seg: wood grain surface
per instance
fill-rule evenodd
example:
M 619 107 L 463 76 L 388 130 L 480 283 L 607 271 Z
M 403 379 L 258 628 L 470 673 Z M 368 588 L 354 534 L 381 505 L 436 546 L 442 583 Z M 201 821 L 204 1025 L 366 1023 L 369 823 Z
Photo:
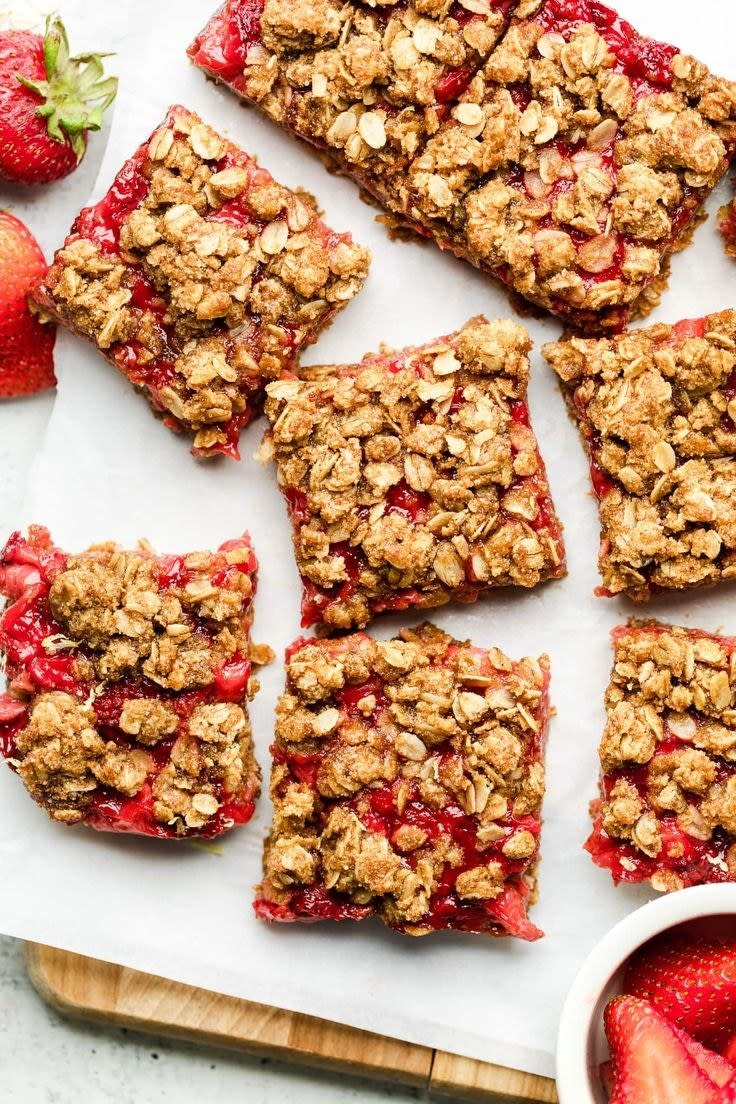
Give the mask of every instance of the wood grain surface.
M 203 990 L 38 944 L 26 943 L 26 959 L 30 979 L 41 996 L 59 1012 L 86 1019 L 103 1021 L 158 1035 L 177 1036 L 204 1043 L 242 1049 L 255 1054 L 428 1089 L 434 1093 L 490 1104 L 556 1104 L 557 1098 L 553 1081 L 348 1027 L 320 1019 Z

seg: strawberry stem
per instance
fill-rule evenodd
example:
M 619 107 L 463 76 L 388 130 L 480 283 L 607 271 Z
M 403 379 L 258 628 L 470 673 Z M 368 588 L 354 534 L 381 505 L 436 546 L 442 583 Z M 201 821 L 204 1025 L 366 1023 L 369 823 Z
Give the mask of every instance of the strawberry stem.
M 43 46 L 46 80 L 33 80 L 17 73 L 19 82 L 41 97 L 43 101 L 36 113 L 46 120 L 48 133 L 54 140 L 71 145 L 79 161 L 84 156 L 86 132 L 101 129 L 105 109 L 114 101 L 119 81 L 114 77 L 105 77 L 101 59 L 111 55 L 99 53 L 71 56 L 66 30 L 60 17 L 47 17 Z

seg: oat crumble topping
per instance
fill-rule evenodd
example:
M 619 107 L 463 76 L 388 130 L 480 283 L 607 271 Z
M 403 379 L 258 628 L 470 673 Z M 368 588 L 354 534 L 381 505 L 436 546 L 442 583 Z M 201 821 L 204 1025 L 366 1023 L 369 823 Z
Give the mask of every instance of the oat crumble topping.
M 724 247 L 727 254 L 732 257 L 736 257 L 736 198 L 731 203 L 722 207 L 718 212 L 719 226 L 724 242 Z
M 544 778 L 543 758 L 548 716 L 548 657 L 513 662 L 497 649 L 478 649 L 426 624 L 383 642 L 360 633 L 329 641 L 299 640 L 287 653 L 287 689 L 278 704 L 271 784 L 275 816 L 264 854 L 264 878 L 256 904 L 257 915 L 266 920 L 361 919 L 372 914 L 403 933 L 420 936 L 442 927 L 535 939 L 542 934 L 527 920 L 526 906 L 534 900 Z
M 417 0 L 371 6 L 325 0 L 295 7 L 283 0 L 228 0 L 188 51 L 196 64 L 260 107 L 270 117 L 327 152 L 393 213 L 431 234 L 443 246 L 496 275 L 533 302 L 589 327 L 618 326 L 647 285 L 658 277 L 663 262 L 708 194 L 726 170 L 736 139 L 736 84 L 712 76 L 703 64 L 671 47 L 644 39 L 606 7 L 583 0 L 530 0 L 520 3 Z
M 586 846 L 596 863 L 611 870 L 616 881 L 648 881 L 658 891 L 669 891 L 704 882 L 736 880 L 736 640 L 660 623 L 634 621 L 614 631 L 614 665 L 605 701 L 607 720 L 599 751 L 602 769 L 601 800 L 593 803 L 594 831 Z
M 359 291 L 367 274 L 369 254 L 347 236 L 333 233 L 319 220 L 313 198 L 279 184 L 247 155 L 185 109 L 173 107 L 162 125 L 124 168 L 107 196 L 95 207 L 82 211 L 36 297 L 41 307 L 91 341 L 137 385 L 146 390 L 153 405 L 171 425 L 193 431 L 196 453 L 237 452 L 237 435 L 258 407 L 264 382 L 294 364 L 300 348 L 316 338 L 322 328 Z
M 526 402 L 530 341 L 525 330 L 512 321 L 489 322 L 478 316 L 457 333 L 418 348 L 368 355 L 357 365 L 306 369 L 302 379 L 286 379 L 269 385 L 266 412 L 272 427 L 262 446 L 262 459 L 276 459 L 279 479 L 293 522 L 295 552 L 305 589 L 303 624 L 322 623 L 331 630 L 364 626 L 374 613 L 390 608 L 439 606 L 453 599 L 471 601 L 488 588 L 505 585 L 529 587 L 564 574 L 564 548 L 537 443 L 529 423 Z
M 197 552 L 184 556 L 157 557 L 147 548 L 127 552 L 111 544 L 95 546 L 84 554 L 69 556 L 53 546 L 47 531 L 33 526 L 27 539 L 15 533 L 0 556 L 0 591 L 9 601 L 0 621 L 0 646 L 7 665 L 10 692 L 0 697 L 0 751 L 12 764 L 36 802 L 56 821 L 163 836 L 214 835 L 251 816 L 260 781 L 245 703 L 258 687 L 251 672 L 250 632 L 256 563 L 248 537 L 226 543 L 218 552 Z
M 593 481 L 600 504 L 602 538 L 599 562 L 606 594 L 624 593 L 638 602 L 661 590 L 687 588 L 736 578 L 736 311 L 726 311 L 697 320 L 633 331 L 613 339 L 589 340 L 576 337 L 544 347 L 544 355 L 561 379 L 573 416 L 577 418 L 590 456 Z

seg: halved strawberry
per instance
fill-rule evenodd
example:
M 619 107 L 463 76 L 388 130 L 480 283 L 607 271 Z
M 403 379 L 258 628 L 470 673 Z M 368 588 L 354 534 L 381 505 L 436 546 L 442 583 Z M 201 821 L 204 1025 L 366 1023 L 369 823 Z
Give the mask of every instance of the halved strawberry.
M 30 311 L 27 299 L 28 293 L 46 271 L 46 264 L 38 243 L 24 224 L 7 212 L 0 211 L 0 399 L 28 394 L 54 386 L 56 382 L 54 371 L 53 352 L 56 331 L 54 325 L 43 325 Z
M 681 1041 L 672 1025 L 647 1002 L 630 996 L 620 996 L 609 1002 L 604 1015 L 605 1028 L 611 1051 L 614 1083 L 611 1104 L 723 1104 L 723 1091 L 703 1071 Z
M 613 1095 L 615 1079 L 614 1077 L 613 1064 L 610 1060 L 599 1065 L 599 1077 L 602 1085 L 607 1094 L 607 1099 Z
M 719 1104 L 736 1104 L 736 1078 L 734 1078 L 721 1090 L 721 1094 L 719 1098 Z
M 711 940 L 665 934 L 646 945 L 632 957 L 626 974 L 624 986 L 625 992 L 649 1000 L 665 1017 L 699 1041 L 720 1052 L 736 1032 L 736 939 Z
M 701 1069 L 719 1088 L 728 1085 L 736 1075 L 736 1069 L 730 1060 L 720 1054 L 705 1047 L 681 1029 L 673 1025 L 674 1031 L 682 1044 Z

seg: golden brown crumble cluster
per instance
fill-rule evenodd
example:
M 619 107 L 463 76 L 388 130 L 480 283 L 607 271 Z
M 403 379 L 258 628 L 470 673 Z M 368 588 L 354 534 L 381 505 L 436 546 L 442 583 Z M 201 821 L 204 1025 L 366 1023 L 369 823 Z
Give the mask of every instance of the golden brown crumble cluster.
M 647 623 L 632 623 L 628 630 L 617 630 L 615 637 L 615 661 L 606 699 L 607 722 L 600 748 L 602 771 L 614 781 L 601 805 L 602 825 L 608 836 L 627 842 L 648 858 L 678 860 L 685 853 L 680 845 L 665 844 L 665 821 L 674 818 L 678 829 L 692 841 L 710 841 L 717 830 L 736 838 L 736 642 L 681 628 Z M 662 869 L 651 876 L 652 886 L 662 892 L 682 888 L 683 882 L 673 870 Z M 711 860 L 721 873 L 736 877 L 736 843 L 730 844 L 723 856 Z M 626 773 L 635 770 L 638 785 Z M 629 859 L 620 859 L 624 870 Z M 646 768 L 643 783 L 640 768 Z
M 134 382 L 150 388 L 157 406 L 195 432 L 195 449 L 206 452 L 227 442 L 227 423 L 236 417 L 246 421 L 250 403 L 266 379 L 273 378 L 360 289 L 368 271 L 369 253 L 343 236 L 334 235 L 320 222 L 313 198 L 280 185 L 244 153 L 184 108 L 174 108 L 143 150 L 141 165 L 149 188 L 143 200 L 121 223 L 118 250 L 103 249 L 82 233 L 73 233 L 57 254 L 38 301 L 114 359 L 121 346 L 135 348 Z M 144 274 L 159 302 L 142 304 L 134 289 L 138 273 Z M 156 367 L 161 360 L 172 360 L 174 370 L 157 382 Z
M 723 242 L 726 253 L 731 257 L 736 258 L 736 198 L 728 204 L 720 208 L 718 213 L 719 227 L 723 238 Z
M 736 84 L 718 79 L 693 58 L 678 53 L 671 61 L 671 86 L 642 83 L 624 59 L 620 61 L 593 23 L 559 23 L 560 30 L 545 31 L 546 0 L 518 3 L 511 24 L 483 3 L 427 0 L 370 7 L 331 0 L 295 5 L 285 0 L 266 0 L 261 19 L 261 42 L 248 50 L 244 75 L 234 86 L 274 119 L 327 148 L 347 170 L 394 212 L 429 229 L 434 236 L 476 265 L 497 272 L 520 293 L 550 310 L 579 315 L 579 321 L 632 304 L 659 272 L 663 258 L 682 231 L 681 210 L 693 213 L 727 168 L 728 146 L 736 136 Z M 453 75 L 467 70 L 472 79 L 452 90 Z M 207 69 L 207 60 L 195 52 L 195 60 Z
M 393 206 L 402 168 L 406 169 L 439 126 L 436 89 L 447 73 L 468 66 L 474 71 L 489 57 L 508 21 L 499 13 L 471 0 L 462 9 L 464 22 L 449 13 L 452 5 L 444 0 L 421 0 L 414 4 L 389 4 L 374 8 L 328 0 L 296 5 L 283 0 L 266 0 L 261 20 L 262 44 L 250 47 L 246 60 L 243 89 L 269 116 L 335 151 Z
M 182 585 L 162 586 L 158 560 L 148 553 L 123 551 L 113 546 L 102 546 L 87 553 L 69 557 L 65 569 L 54 578 L 49 595 L 50 609 L 66 635 L 49 638 L 45 648 L 50 655 L 82 647 L 84 653 L 75 658 L 75 676 L 80 682 L 113 681 L 138 673 L 170 692 L 211 685 L 216 668 L 235 654 L 248 655 L 252 595 L 254 588 L 252 576 L 242 571 L 233 574 L 226 587 L 213 584 L 211 576 L 218 565 L 243 563 L 251 554 L 247 548 L 235 548 L 226 553 L 195 552 L 182 559 L 188 580 Z
M 95 802 L 103 788 L 113 799 L 132 798 L 151 790 L 145 814 L 155 824 L 169 826 L 175 834 L 208 829 L 227 801 L 252 801 L 261 775 L 254 758 L 250 723 L 243 704 L 258 689 L 253 679 L 244 687 L 242 704 L 219 700 L 218 670 L 231 659 L 267 660 L 266 649 L 250 646 L 251 606 L 254 588 L 253 555 L 249 545 L 232 543 L 228 551 L 191 553 L 177 564 L 180 582 L 161 581 L 162 562 L 146 550 L 128 552 L 111 545 L 97 546 L 86 553 L 69 557 L 51 581 L 46 607 L 60 629 L 42 640 L 43 652 L 50 661 L 67 659 L 76 694 L 58 690 L 36 692 L 30 700 L 24 725 L 14 737 L 17 770 L 33 798 L 56 820 L 71 824 L 90 819 L 94 826 Z M 212 577 L 228 571 L 226 586 L 213 583 Z M 163 756 L 156 751 L 164 740 L 168 746 Z M 160 696 L 152 696 L 151 683 L 160 688 Z
M 15 738 L 20 757 L 17 770 L 32 797 L 55 820 L 70 824 L 84 820 L 100 786 L 122 798 L 138 796 L 151 778 L 151 815 L 154 822 L 183 831 L 204 829 L 229 797 L 247 792 L 250 799 L 257 793 L 260 772 L 254 757 L 251 728 L 245 708 L 231 702 L 215 702 L 199 705 L 185 718 L 178 717 L 174 699 L 130 699 L 124 706 L 117 726 L 128 738 L 123 744 L 109 738 L 108 725 L 97 720 L 94 700 L 83 702 L 66 692 L 44 692 L 33 699 L 27 724 Z M 159 769 L 149 750 L 170 737 L 175 737 L 166 765 Z
M 564 574 L 564 550 L 536 440 L 525 418 L 514 418 L 514 405 L 526 403 L 529 339 L 525 330 L 512 321 L 489 322 L 478 316 L 457 333 L 419 348 L 365 357 L 359 365 L 307 370 L 307 380 L 286 379 L 269 385 L 266 412 L 273 427 L 262 448 L 262 458 L 276 457 L 280 484 L 291 507 L 297 562 L 305 584 L 330 591 L 335 599 L 324 611 L 324 623 L 334 628 L 362 627 L 397 591 L 413 592 L 412 604 L 431 608 L 458 597 L 472 598 L 487 587 L 505 585 L 534 586 L 542 580 Z M 355 570 L 351 556 L 360 558 Z
M 602 540 L 599 564 L 605 588 L 614 594 L 623 592 L 636 601 L 646 601 L 656 589 L 682 589 L 736 577 L 736 311 L 725 311 L 696 322 L 656 326 L 609 340 L 572 339 L 545 346 L 544 355 L 561 379 L 591 455 L 600 505 Z
M 547 656 L 513 662 L 497 649 L 483 650 L 456 641 L 430 624 L 387 641 L 376 641 L 364 634 L 303 645 L 287 662 L 287 688 L 278 705 L 271 787 L 275 820 L 265 850 L 263 900 L 298 908 L 294 895 L 313 885 L 359 906 L 366 906 L 390 925 L 417 936 L 432 930 L 433 895 L 440 880 L 455 871 L 454 892 L 461 907 L 497 899 L 508 880 L 526 885 L 526 896 L 534 894 L 540 809 L 544 791 L 543 749 L 546 732 Z M 471 837 L 453 835 L 453 815 L 442 819 L 444 809 L 459 814 Z M 423 805 L 436 827 L 430 831 L 407 812 Z M 378 807 L 390 818 L 385 832 L 369 826 Z M 315 762 L 313 782 L 301 781 L 298 763 Z M 378 806 L 373 799 L 378 794 L 393 795 Z M 352 692 L 355 703 L 349 706 L 344 694 Z

